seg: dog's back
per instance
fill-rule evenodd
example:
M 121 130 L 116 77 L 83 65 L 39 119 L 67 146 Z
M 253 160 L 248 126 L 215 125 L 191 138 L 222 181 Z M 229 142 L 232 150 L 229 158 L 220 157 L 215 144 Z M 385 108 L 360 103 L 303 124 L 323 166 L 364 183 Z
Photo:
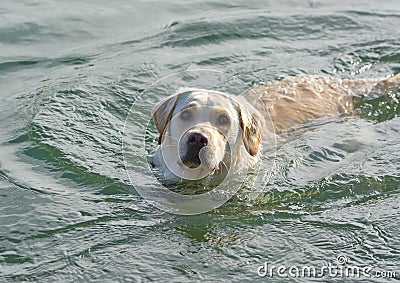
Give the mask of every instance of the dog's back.
M 351 114 L 353 109 L 358 106 L 364 96 L 371 92 L 375 94 L 385 94 L 391 91 L 398 91 L 400 86 L 400 74 L 384 79 L 373 79 L 343 80 L 318 76 L 305 76 L 289 77 L 279 81 L 270 82 L 264 85 L 255 86 L 251 91 L 262 100 L 264 105 L 268 110 L 276 132 L 281 133 L 286 131 L 291 128 L 312 120 L 324 117 Z

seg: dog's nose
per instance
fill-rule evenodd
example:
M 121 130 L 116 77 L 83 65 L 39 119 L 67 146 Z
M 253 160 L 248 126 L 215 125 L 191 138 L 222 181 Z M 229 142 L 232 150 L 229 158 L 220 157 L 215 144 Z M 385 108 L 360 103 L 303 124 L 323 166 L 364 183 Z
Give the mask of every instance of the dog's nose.
M 201 148 L 208 145 L 208 141 L 207 137 L 200 133 L 192 133 L 188 136 L 187 140 L 187 144 L 192 147 Z

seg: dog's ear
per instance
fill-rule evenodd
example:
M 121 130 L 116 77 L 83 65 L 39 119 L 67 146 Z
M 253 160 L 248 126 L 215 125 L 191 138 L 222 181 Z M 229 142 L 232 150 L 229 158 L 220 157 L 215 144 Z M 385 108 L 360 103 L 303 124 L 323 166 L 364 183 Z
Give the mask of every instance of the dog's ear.
M 157 104 L 154 109 L 152 113 L 154 123 L 158 132 L 159 132 L 158 144 L 161 144 L 163 135 L 165 131 L 165 129 L 167 125 L 170 121 L 171 119 L 176 105 L 183 92 L 179 92 L 164 99 Z
M 242 132 L 244 145 L 248 153 L 252 156 L 257 155 L 259 151 L 259 147 L 262 140 L 262 137 L 265 125 L 264 124 L 264 119 L 260 113 L 256 109 L 251 109 L 254 111 L 251 111 L 242 105 L 238 105 L 238 109 L 240 125 Z

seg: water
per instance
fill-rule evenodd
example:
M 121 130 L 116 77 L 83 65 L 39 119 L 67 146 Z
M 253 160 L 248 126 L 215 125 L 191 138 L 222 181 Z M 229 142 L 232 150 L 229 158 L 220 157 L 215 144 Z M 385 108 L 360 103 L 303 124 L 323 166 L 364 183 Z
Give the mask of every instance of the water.
M 174 72 L 198 68 L 216 69 L 237 76 L 247 85 L 299 74 L 320 74 L 344 78 L 381 77 L 400 72 L 400 6 L 398 1 L 315 1 L 303 2 L 211 1 L 142 1 L 108 1 L 83 4 L 79 1 L 4 1 L 0 6 L 0 80 L 1 84 L 0 127 L 0 282 L 161 282 L 282 281 L 280 277 L 262 278 L 256 273 L 260 265 L 311 266 L 318 268 L 324 265 L 371 267 L 375 276 L 378 271 L 397 272 L 394 279 L 372 277 L 363 279 L 375 282 L 399 281 L 400 261 L 400 147 L 399 92 L 382 97 L 370 96 L 356 116 L 318 121 L 289 136 L 278 146 L 276 171 L 262 195 L 253 200 L 247 199 L 245 190 L 217 210 L 194 216 L 181 216 L 165 213 L 151 206 L 132 189 L 123 166 L 121 144 L 124 121 L 136 96 L 158 79 Z M 314 278 L 295 278 L 291 276 L 288 281 L 322 281 Z M 340 282 L 343 277 L 326 277 L 321 280 Z M 339 265 L 343 255 L 348 265 Z

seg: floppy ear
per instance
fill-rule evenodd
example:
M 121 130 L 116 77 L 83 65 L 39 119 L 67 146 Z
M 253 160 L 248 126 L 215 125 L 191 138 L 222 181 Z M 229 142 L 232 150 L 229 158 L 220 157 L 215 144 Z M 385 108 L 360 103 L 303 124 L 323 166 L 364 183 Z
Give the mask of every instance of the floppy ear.
M 178 101 L 183 92 L 169 96 L 158 103 L 154 109 L 152 114 L 154 122 L 158 132 L 159 132 L 158 144 L 161 144 L 163 135 L 166 127 L 167 125 L 170 121 L 172 117 L 173 112 Z
M 238 105 L 240 124 L 242 131 L 244 145 L 247 151 L 251 156 L 255 156 L 259 151 L 259 147 L 262 140 L 262 136 L 265 125 L 264 124 L 264 119 L 260 113 L 257 110 L 253 109 L 252 114 L 246 107 L 242 105 Z

